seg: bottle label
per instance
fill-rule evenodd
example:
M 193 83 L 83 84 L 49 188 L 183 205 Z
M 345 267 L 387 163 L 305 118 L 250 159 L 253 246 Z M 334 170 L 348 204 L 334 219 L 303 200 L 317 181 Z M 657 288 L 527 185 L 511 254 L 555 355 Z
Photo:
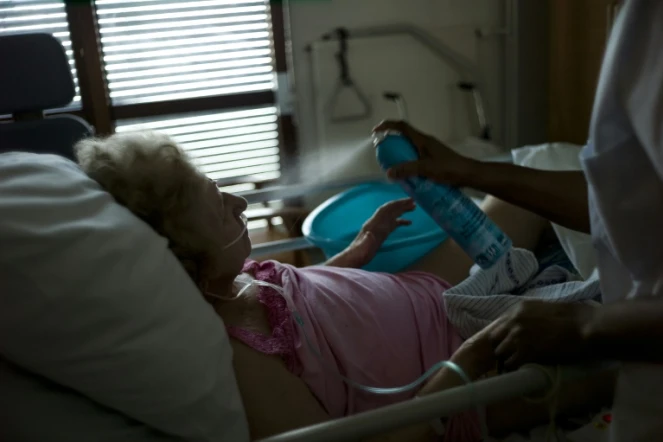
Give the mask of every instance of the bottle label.
M 401 185 L 407 194 L 414 198 L 417 203 L 427 212 L 480 267 L 489 268 L 501 258 L 511 246 L 511 241 L 485 214 L 481 209 L 458 189 L 453 187 L 440 185 L 421 178 L 413 178 L 402 181 Z
M 458 189 L 450 186 L 440 185 L 422 178 L 411 178 L 399 182 L 404 191 L 414 199 L 421 208 L 429 214 L 437 224 L 441 226 L 456 243 L 482 268 L 489 268 L 500 259 L 511 247 L 511 241 L 485 214 L 478 206 Z M 397 164 L 414 160 L 418 158 L 417 151 L 407 138 L 399 134 L 389 134 L 380 135 L 376 140 L 377 145 L 376 154 L 379 164 L 385 170 Z

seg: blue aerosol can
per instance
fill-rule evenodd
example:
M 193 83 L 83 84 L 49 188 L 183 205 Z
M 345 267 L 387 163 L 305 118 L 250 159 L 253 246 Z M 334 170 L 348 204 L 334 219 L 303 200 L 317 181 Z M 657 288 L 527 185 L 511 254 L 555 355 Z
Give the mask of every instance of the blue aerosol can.
M 414 177 L 398 181 L 401 187 L 439 225 L 471 258 L 478 265 L 484 269 L 490 268 L 512 248 L 512 240 L 491 220 L 485 214 L 474 202 L 457 188 L 436 183 L 422 177 Z M 398 164 L 418 160 L 418 152 L 408 138 L 397 132 L 388 131 L 376 135 L 376 155 L 379 164 L 384 171 Z

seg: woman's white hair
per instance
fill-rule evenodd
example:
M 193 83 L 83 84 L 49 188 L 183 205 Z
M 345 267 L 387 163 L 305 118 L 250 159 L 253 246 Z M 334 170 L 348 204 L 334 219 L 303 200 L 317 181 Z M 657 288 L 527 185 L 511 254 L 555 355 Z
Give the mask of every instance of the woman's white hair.
M 79 164 L 83 171 L 96 181 L 121 204 L 147 223 L 157 232 L 168 239 L 170 248 L 196 283 L 202 283 L 206 268 L 215 253 L 209 240 L 199 233 L 206 230 L 196 225 L 197 219 L 192 214 L 192 206 L 200 202 L 201 194 L 209 184 L 193 164 L 185 152 L 167 135 L 146 131 L 120 133 L 104 138 L 91 138 L 80 141 L 75 147 L 75 153 Z

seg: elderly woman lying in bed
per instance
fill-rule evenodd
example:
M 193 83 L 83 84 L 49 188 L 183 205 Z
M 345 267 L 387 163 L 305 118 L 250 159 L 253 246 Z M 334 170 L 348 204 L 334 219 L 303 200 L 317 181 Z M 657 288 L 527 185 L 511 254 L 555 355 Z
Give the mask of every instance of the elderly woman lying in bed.
M 418 390 L 393 396 L 376 395 L 351 389 L 335 374 L 340 373 L 361 384 L 387 387 L 407 384 L 417 378 L 438 361 L 451 359 L 474 379 L 494 369 L 493 349 L 482 332 L 464 343 L 446 317 L 441 293 L 466 277 L 472 263 L 452 241 L 445 242 L 408 271 L 397 274 L 372 273 L 358 269 L 369 261 L 389 234 L 404 222 L 398 217 L 415 207 L 410 200 L 395 201 L 382 207 L 368 220 L 352 245 L 324 265 L 298 268 L 272 261 L 258 262 L 248 260 L 251 248 L 242 213 L 248 205 L 244 199 L 222 192 L 193 165 L 183 151 L 168 136 L 152 133 L 126 133 L 103 139 L 90 139 L 79 143 L 76 149 L 81 168 L 117 199 L 169 240 L 170 247 L 200 288 L 202 293 L 224 321 L 234 349 L 234 367 L 253 438 L 259 438 L 460 385 L 464 383 L 455 372 L 443 368 Z M 518 247 L 533 248 L 547 223 L 542 219 L 495 199 L 487 199 L 483 208 L 505 231 Z M 545 409 L 517 401 L 486 409 L 489 432 L 498 434 L 541 423 L 548 416 Z M 448 420 L 446 434 L 447 440 L 470 441 L 480 438 L 474 414 L 465 413 Z M 430 424 L 421 424 L 378 439 L 382 440 L 427 441 L 436 435 Z M 576 397 L 564 396 L 559 406 L 560 411 L 582 397 L 599 397 L 592 385 L 585 385 L 583 391 L 573 390 Z M 293 310 L 298 312 L 309 340 L 321 357 L 317 358 L 293 319 Z M 252 281 L 268 282 L 272 286 L 260 285 Z

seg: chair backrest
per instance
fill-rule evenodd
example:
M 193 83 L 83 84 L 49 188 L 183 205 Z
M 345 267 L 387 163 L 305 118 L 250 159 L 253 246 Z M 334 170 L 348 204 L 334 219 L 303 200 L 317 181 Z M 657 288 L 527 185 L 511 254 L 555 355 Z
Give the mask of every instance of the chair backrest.
M 72 115 L 61 115 L 43 118 L 43 111 L 68 106 L 75 96 L 75 88 L 70 66 L 63 47 L 52 35 L 40 33 L 0 36 L 0 115 L 12 114 L 15 120 L 0 124 L 0 152 L 13 151 L 24 151 L 38 153 L 54 153 L 74 160 L 73 146 L 77 141 L 92 134 L 94 130 L 84 120 Z

